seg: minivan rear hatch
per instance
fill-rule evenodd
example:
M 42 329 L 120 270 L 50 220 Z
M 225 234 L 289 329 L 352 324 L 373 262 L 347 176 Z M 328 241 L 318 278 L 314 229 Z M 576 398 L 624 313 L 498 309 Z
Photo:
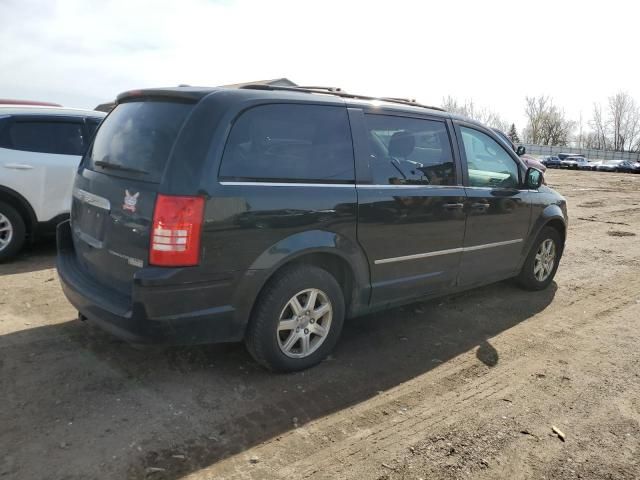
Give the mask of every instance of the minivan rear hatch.
M 71 214 L 71 224 L 77 258 L 86 271 L 101 284 L 125 294 L 130 294 L 133 275 L 140 268 L 148 264 L 150 235 L 158 189 L 175 143 L 183 126 L 195 103 L 182 100 L 177 101 L 165 98 L 142 98 L 120 103 L 104 120 L 97 132 L 92 146 L 85 156 L 74 186 Z

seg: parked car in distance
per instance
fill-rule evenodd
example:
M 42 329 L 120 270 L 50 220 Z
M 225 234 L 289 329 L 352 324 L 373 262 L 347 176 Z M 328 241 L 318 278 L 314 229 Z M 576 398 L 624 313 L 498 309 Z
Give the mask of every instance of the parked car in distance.
M 579 156 L 570 156 L 561 161 L 561 168 L 574 169 L 585 169 L 589 166 L 589 162 L 583 157 Z
M 0 105 L 0 261 L 10 259 L 20 250 L 26 239 L 32 239 L 42 233 L 53 233 L 57 224 L 68 217 L 71 203 L 71 189 L 81 157 L 104 114 L 99 112 L 43 106 Z
M 583 157 L 583 155 L 578 153 L 561 153 L 557 154 L 558 157 L 561 161 L 571 157 Z
M 624 160 L 622 161 L 621 161 L 617 168 L 618 173 L 619 172 L 630 173 L 640 173 L 640 162 L 633 162 L 628 160 Z
M 62 107 L 62 105 L 55 103 L 51 102 L 28 100 L 12 99 L 0 98 L 0 105 L 5 106 L 10 105 L 14 106 L 19 105 L 39 106 Z
M 596 171 L 617 172 L 621 172 L 623 167 L 624 160 L 607 160 L 596 166 Z
M 64 293 L 80 316 L 129 341 L 180 344 L 243 341 L 256 361 L 274 371 L 295 371 L 315 365 L 328 355 L 338 341 L 345 318 L 515 277 L 526 290 L 546 289 L 554 276 L 564 248 L 567 224 L 566 199 L 544 184 L 541 171 L 528 167 L 489 127 L 439 109 L 397 99 L 363 97 L 334 90 L 253 85 L 237 89 L 192 87 L 137 90 L 119 95 L 114 109 L 102 123 L 76 174 L 70 220 L 59 224 L 57 268 Z
M 525 153 L 525 154 L 520 155 L 521 160 L 524 162 L 526 166 L 539 169 L 540 171 L 545 172 L 547 168 L 545 165 L 536 158 L 532 156 Z
M 588 161 L 588 160 L 584 162 L 577 165 L 579 170 L 584 170 L 591 171 L 595 170 L 596 162 Z
M 602 164 L 603 162 L 603 160 L 592 160 L 594 161 L 590 161 L 589 164 L 585 169 L 588 169 L 592 171 L 596 171 L 598 166 Z
M 547 156 L 542 159 L 541 163 L 542 163 L 548 168 L 560 168 L 561 164 L 561 161 L 559 157 L 555 156 Z

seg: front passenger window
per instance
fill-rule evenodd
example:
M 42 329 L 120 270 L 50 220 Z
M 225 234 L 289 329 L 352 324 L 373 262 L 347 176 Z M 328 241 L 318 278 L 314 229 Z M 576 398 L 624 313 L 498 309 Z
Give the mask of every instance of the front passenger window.
M 462 137 L 467 160 L 467 165 L 469 181 L 469 185 L 473 187 L 504 188 L 518 188 L 519 182 L 518 166 L 505 149 L 489 136 L 477 130 L 461 127 Z

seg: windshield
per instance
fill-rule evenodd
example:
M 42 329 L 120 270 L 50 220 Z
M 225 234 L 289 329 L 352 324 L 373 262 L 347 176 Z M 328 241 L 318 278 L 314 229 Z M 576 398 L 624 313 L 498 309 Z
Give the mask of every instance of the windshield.
M 88 168 L 106 174 L 155 182 L 160 180 L 174 143 L 181 128 L 193 105 L 184 103 L 148 100 L 120 104 L 105 119 L 98 130 L 92 147 L 86 158 Z

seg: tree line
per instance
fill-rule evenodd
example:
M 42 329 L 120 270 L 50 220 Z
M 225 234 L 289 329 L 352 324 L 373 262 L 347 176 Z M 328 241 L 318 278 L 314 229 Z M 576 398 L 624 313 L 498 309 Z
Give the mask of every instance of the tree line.
M 563 109 L 557 106 L 550 96 L 525 97 L 525 115 L 527 122 L 520 135 L 514 124 L 506 122 L 498 113 L 485 107 L 479 107 L 471 99 L 461 102 L 450 96 L 443 98 L 443 107 L 448 111 L 466 116 L 479 121 L 492 128 L 497 128 L 508 134 L 514 143 L 520 143 L 521 136 L 524 142 L 541 145 L 566 146 L 572 144 L 578 147 L 605 150 L 640 152 L 640 105 L 627 92 L 619 92 L 609 97 L 605 105 L 593 103 L 592 118 L 585 126 L 581 118 L 577 121 L 567 117 Z

